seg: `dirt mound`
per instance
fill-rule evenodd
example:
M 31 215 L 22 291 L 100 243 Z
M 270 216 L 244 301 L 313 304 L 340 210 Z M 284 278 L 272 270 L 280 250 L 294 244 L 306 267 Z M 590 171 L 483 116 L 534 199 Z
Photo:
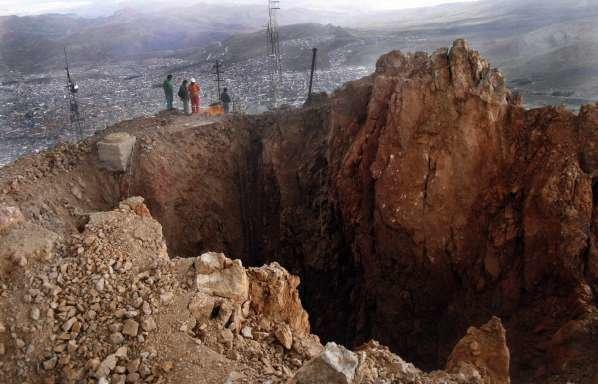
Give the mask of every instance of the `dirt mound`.
M 109 337 L 129 343 L 128 357 L 131 353 L 147 366 L 145 377 L 184 380 L 212 369 L 206 379 L 224 380 L 234 371 L 248 380 L 289 380 L 309 359 L 320 357 L 296 378 L 300 382 L 320 374 L 341 382 L 352 380 L 433 382 L 435 375 L 422 373 L 390 353 L 385 347 L 428 370 L 444 367 L 448 360 L 451 380 L 469 376 L 472 381 L 503 382 L 511 376 L 518 381 L 591 383 L 597 369 L 594 353 L 597 318 L 595 291 L 598 289 L 597 209 L 596 203 L 598 104 L 583 107 L 578 116 L 560 107 L 526 111 L 508 90 L 500 73 L 462 40 L 433 54 L 396 52 L 381 57 L 372 76 L 347 84 L 329 97 L 300 109 L 209 122 L 174 114 L 129 121 L 108 129 L 137 137 L 128 173 L 112 173 L 99 167 L 95 138 L 26 158 L 0 171 L 0 234 L 9 245 L 1 247 L 0 271 L 4 289 L 14 311 L 25 310 L 21 303 L 53 303 L 63 310 L 51 327 L 32 327 L 25 313 L 7 315 L 11 324 L 26 318 L 22 331 L 3 337 L 4 347 L 21 349 L 18 361 L 3 362 L 4 370 L 30 376 L 33 362 L 58 360 L 52 369 L 56 377 L 91 373 L 87 366 L 117 352 Z M 98 341 L 77 357 L 68 351 L 70 340 L 54 329 L 71 319 L 83 328 L 89 320 L 84 315 L 96 303 L 105 315 L 87 337 Z M 57 302 L 34 276 L 62 277 L 70 282 Z M 32 328 L 56 337 L 44 350 L 30 349 Z M 310 334 L 353 348 L 364 345 L 369 354 L 354 356 L 338 344 L 323 346 Z M 164 320 L 154 318 L 158 332 L 142 329 L 147 317 L 164 310 Z M 208 364 L 191 352 L 198 346 L 210 357 Z M 124 315 L 115 320 L 107 312 L 124 309 Z M 131 196 L 144 196 L 146 206 L 135 199 L 120 203 Z M 53 370 L 70 365 L 76 373 Z M 78 336 L 70 350 L 81 351 Z M 181 327 L 190 339 L 177 339 Z M 144 347 L 151 340 L 158 354 Z M 89 294 L 103 285 L 105 293 Z M 149 314 L 143 312 L 143 301 L 149 304 Z M 503 319 L 499 328 L 493 316 Z

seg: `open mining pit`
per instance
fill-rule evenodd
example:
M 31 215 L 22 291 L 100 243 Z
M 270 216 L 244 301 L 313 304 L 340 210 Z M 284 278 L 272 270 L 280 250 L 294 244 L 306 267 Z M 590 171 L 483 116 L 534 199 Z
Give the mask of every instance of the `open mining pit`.
M 86 223 L 86 212 L 111 209 L 128 196 L 143 196 L 152 216 L 161 224 L 170 257 L 196 257 L 207 251 L 216 251 L 255 267 L 275 261 L 301 278 L 300 298 L 310 317 L 311 330 L 322 339 L 355 347 L 373 338 L 423 369 L 441 368 L 466 328 L 483 324 L 498 315 L 506 327 L 513 379 L 546 382 L 551 376 L 595 379 L 598 319 L 595 294 L 598 288 L 597 209 L 598 141 L 598 105 L 583 107 L 578 115 L 561 108 L 546 108 L 526 111 L 504 85 L 503 76 L 460 40 L 449 50 L 440 50 L 431 55 L 392 52 L 380 58 L 374 75 L 345 85 L 328 98 L 298 110 L 284 109 L 258 116 L 236 116 L 208 124 L 175 114 L 125 122 L 110 128 L 108 132 L 126 132 L 137 138 L 127 172 L 110 172 L 99 165 L 95 137 L 77 146 L 64 146 L 42 155 L 25 158 L 0 171 L 0 202 L 19 206 L 27 218 L 63 236 L 83 229 Z

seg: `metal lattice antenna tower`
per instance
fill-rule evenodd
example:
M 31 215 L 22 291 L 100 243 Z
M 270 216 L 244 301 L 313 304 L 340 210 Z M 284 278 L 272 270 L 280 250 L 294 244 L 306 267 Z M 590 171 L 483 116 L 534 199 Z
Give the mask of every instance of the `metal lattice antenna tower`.
M 272 105 L 275 109 L 278 106 L 282 84 L 282 69 L 278 19 L 278 13 L 280 9 L 280 0 L 268 0 L 268 7 L 269 21 L 266 29 L 267 35 L 267 45 L 269 65 L 269 72 L 271 83 Z
M 214 67 L 214 69 L 216 77 L 218 94 L 218 98 L 217 101 L 220 102 L 221 98 L 221 80 L 222 82 L 221 75 L 221 70 L 222 68 L 219 60 L 216 60 Z
M 69 117 L 69 121 L 72 129 L 76 129 L 80 141 L 83 139 L 84 127 L 84 119 L 79 108 L 78 95 L 79 86 L 75 83 L 70 74 L 67 51 L 66 47 L 64 48 L 65 62 L 66 79 L 67 81 L 66 88 L 68 104 Z

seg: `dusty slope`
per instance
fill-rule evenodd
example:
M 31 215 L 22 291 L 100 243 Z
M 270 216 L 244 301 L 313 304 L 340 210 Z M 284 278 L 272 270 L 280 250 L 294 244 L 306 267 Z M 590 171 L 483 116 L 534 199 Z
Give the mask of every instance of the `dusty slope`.
M 378 379 L 425 383 L 508 383 L 509 359 L 504 329 L 496 317 L 481 330 L 471 329 L 455 351 L 448 366 L 450 372 L 423 373 L 374 342 L 364 345 L 357 355 L 333 344 L 326 345 L 326 355 L 320 355 L 324 348 L 317 337 L 309 334 L 308 314 L 302 308 L 297 289 L 300 280 L 275 263 L 261 268 L 245 269 L 239 260 L 233 261 L 221 254 L 207 253 L 197 258 L 169 259 L 159 223 L 152 218 L 141 197 L 123 201 L 113 212 L 91 212 L 84 230 L 65 239 L 24 219 L 17 209 L 2 208 L 0 234 L 4 246 L 1 252 L 0 347 L 0 382 L 5 383 L 255 383 L 331 383 L 348 376 L 353 383 L 372 383 Z M 340 352 L 348 362 L 341 362 L 342 372 L 320 365 L 323 358 Z M 30 241 L 20 242 L 26 236 Z
M 130 195 L 143 195 L 152 214 L 162 225 L 170 256 L 195 257 L 207 251 L 223 252 L 253 267 L 275 261 L 301 277 L 300 293 L 316 335 L 354 347 L 374 337 L 425 368 L 443 367 L 453 347 L 470 325 L 482 325 L 495 314 L 503 319 L 513 362 L 511 373 L 520 382 L 573 381 L 592 384 L 596 370 L 596 321 L 595 294 L 598 282 L 596 240 L 597 106 L 587 106 L 578 116 L 564 109 L 523 110 L 504 85 L 503 77 L 460 40 L 450 50 L 441 50 L 432 55 L 391 53 L 381 58 L 373 76 L 346 85 L 321 104 L 257 117 L 235 118 L 208 125 L 183 117 L 169 116 L 126 122 L 111 129 L 133 133 L 139 138 L 131 173 L 116 176 L 98 168 L 93 142 L 22 160 L 0 172 L 0 202 L 20 207 L 27 219 L 68 239 L 85 225 L 86 211 L 108 210 Z

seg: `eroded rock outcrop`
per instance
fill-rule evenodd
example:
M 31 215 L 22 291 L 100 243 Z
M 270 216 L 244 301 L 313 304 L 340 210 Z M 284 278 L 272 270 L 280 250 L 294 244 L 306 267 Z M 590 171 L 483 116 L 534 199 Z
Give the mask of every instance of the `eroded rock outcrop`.
M 379 59 L 375 75 L 347 86 L 332 96 L 330 144 L 330 193 L 342 215 L 356 268 L 363 271 L 355 295 L 357 333 L 381 339 L 413 359 L 433 366 L 449 353 L 447 348 L 469 324 L 482 322 L 487 313 L 506 317 L 516 362 L 541 359 L 537 348 L 568 320 L 583 315 L 593 308 L 593 293 L 587 290 L 587 256 L 597 230 L 593 223 L 593 170 L 597 104 L 585 107 L 578 116 L 564 109 L 550 108 L 525 111 L 505 87 L 503 77 L 463 41 L 456 41 L 450 50 L 440 50 L 431 55 L 392 52 Z
M 494 317 L 486 324 L 479 328 L 471 327 L 468 330 L 466 336 L 461 339 L 454 348 L 447 362 L 446 368 L 448 372 L 478 371 L 477 376 L 481 377 L 484 384 L 510 384 L 510 373 L 509 369 L 510 357 L 506 342 L 506 332 L 499 319 Z
M 251 268 L 248 272 L 251 279 L 250 289 L 251 305 L 257 313 L 261 313 L 270 318 L 277 321 L 289 324 L 293 332 L 300 334 L 310 334 L 310 326 L 307 312 L 303 309 L 298 290 L 300 280 L 297 276 L 291 275 L 277 263 L 272 264 L 259 268 Z

